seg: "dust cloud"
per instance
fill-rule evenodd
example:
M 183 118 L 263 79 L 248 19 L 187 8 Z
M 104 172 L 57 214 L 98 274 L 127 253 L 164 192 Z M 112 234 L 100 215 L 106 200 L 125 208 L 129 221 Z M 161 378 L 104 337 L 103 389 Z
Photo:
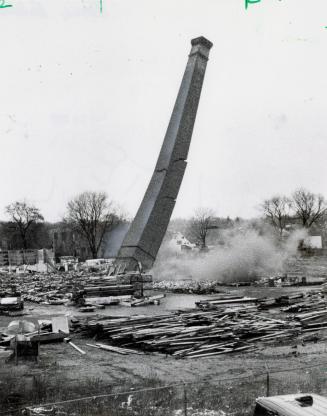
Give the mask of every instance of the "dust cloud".
M 224 283 L 254 281 L 264 276 L 272 276 L 283 272 L 286 261 L 297 253 L 299 242 L 307 236 L 307 232 L 303 230 L 296 230 L 281 241 L 271 235 L 262 235 L 254 229 L 240 230 L 236 228 L 222 232 L 222 244 L 212 248 L 207 252 L 200 252 L 196 250 L 182 251 L 172 244 L 172 241 L 165 242 L 159 252 L 157 260 L 152 270 L 154 280 L 173 280 L 190 278 L 196 280 L 216 280 Z

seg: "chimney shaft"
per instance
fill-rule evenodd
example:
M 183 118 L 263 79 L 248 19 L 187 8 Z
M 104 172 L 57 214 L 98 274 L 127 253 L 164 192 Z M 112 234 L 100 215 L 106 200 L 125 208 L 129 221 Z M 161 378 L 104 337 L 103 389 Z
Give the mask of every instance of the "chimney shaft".
M 117 256 L 116 264 L 123 264 L 128 272 L 136 269 L 138 261 L 142 263 L 144 269 L 148 269 L 152 267 L 168 226 L 185 170 L 188 153 L 199 101 L 207 63 L 212 43 L 204 37 L 198 37 L 191 41 L 192 47 L 178 94 L 167 130 L 155 169 L 142 202 L 125 238 Z

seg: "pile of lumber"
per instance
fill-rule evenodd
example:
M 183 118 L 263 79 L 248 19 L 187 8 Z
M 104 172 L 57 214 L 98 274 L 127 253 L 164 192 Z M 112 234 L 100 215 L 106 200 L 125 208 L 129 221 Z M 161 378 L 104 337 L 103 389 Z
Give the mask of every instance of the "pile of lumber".
M 218 309 L 225 305 L 239 305 L 246 304 L 254 306 L 254 310 L 268 310 L 274 308 L 280 308 L 281 312 L 292 313 L 310 310 L 318 310 L 327 308 L 327 300 L 321 292 L 318 291 L 314 292 L 306 294 L 302 293 L 296 293 L 272 298 L 257 298 L 238 296 L 240 295 L 224 294 L 220 295 L 214 298 L 203 300 L 196 302 L 197 307 L 207 310 Z
M 116 348 L 125 348 L 169 354 L 177 358 L 187 357 L 191 358 L 204 357 L 240 351 L 252 351 L 256 349 L 259 343 L 272 343 L 293 339 L 302 334 L 327 329 L 327 301 L 319 291 L 304 295 L 300 293 L 268 299 L 259 299 L 226 294 L 197 302 L 197 309 L 185 310 L 158 316 L 144 316 L 140 315 L 125 317 L 98 318 L 80 323 L 79 328 L 84 334 L 109 343 Z M 267 308 L 280 306 L 280 316 L 286 316 L 282 319 L 276 319 L 267 311 L 260 310 Z
M 296 293 L 289 295 L 284 295 L 274 298 L 263 298 L 258 300 L 258 303 L 259 309 L 269 309 L 275 307 L 282 307 L 296 304 L 304 299 L 304 293 L 300 292 L 302 293 Z
M 300 331 L 301 323 L 273 319 L 253 311 L 252 307 L 242 307 L 226 308 L 219 310 L 201 311 L 197 309 L 156 316 L 137 316 L 90 320 L 80 326 L 80 330 L 86 335 L 110 342 L 110 344 L 124 348 L 164 353 L 169 354 L 177 358 L 187 357 L 191 358 L 204 357 L 240 351 L 254 351 L 257 342 L 270 342 L 296 336 Z
M 288 313 L 299 313 L 307 311 L 313 311 L 325 309 L 327 306 L 327 302 L 324 300 L 318 300 L 314 302 L 311 302 L 305 301 L 298 303 L 285 307 L 281 308 L 281 311 Z
M 327 304 L 314 306 L 310 311 L 300 313 L 295 315 L 294 319 L 300 322 L 303 328 L 303 332 L 309 332 L 322 329 L 327 329 Z
M 250 297 L 246 297 L 234 295 L 221 295 L 221 296 L 209 299 L 203 300 L 201 300 L 197 302 L 195 302 L 196 306 L 200 308 L 201 309 L 218 309 L 225 305 L 236 305 L 249 304 L 254 306 L 258 302 L 257 298 Z M 255 309 L 257 309 L 256 306 Z
M 122 285 L 116 284 L 107 284 L 107 285 L 85 286 L 83 290 L 86 296 L 89 297 L 99 296 L 103 296 L 108 297 L 106 296 L 126 295 L 133 294 L 135 290 L 133 285 L 125 284 L 120 284 Z
M 72 299 L 77 303 L 81 303 L 82 300 L 86 298 L 111 297 L 134 296 L 138 296 L 142 297 L 143 293 L 143 284 L 152 282 L 152 276 L 145 274 L 131 272 L 129 273 L 113 276 L 99 276 L 89 279 L 84 284 L 80 284 L 75 290 Z

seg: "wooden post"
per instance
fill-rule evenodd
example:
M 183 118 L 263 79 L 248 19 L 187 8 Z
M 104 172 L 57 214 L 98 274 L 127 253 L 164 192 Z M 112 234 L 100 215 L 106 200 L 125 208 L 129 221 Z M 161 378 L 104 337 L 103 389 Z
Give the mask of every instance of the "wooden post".
M 17 367 L 18 363 L 18 354 L 17 339 L 17 334 L 15 337 L 14 354 L 15 352 L 15 364 Z
M 142 277 L 142 273 L 143 267 L 142 269 L 142 264 L 139 260 L 138 265 L 138 267 L 141 286 L 141 292 L 140 294 L 142 299 L 144 296 L 144 292 Z
M 269 368 L 267 364 L 268 363 L 265 363 L 266 371 L 266 396 L 269 397 L 270 395 L 270 379 Z
M 187 416 L 188 413 L 187 408 L 187 391 L 185 383 L 183 386 L 184 392 L 184 416 Z

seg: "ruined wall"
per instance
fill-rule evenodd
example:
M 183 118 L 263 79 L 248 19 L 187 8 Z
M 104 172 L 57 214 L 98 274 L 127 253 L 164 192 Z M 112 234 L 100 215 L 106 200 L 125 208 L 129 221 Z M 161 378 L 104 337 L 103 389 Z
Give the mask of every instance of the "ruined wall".
M 9 266 L 18 266 L 26 264 L 31 265 L 38 264 L 36 263 L 40 262 L 44 263 L 48 261 L 53 262 L 54 255 L 52 250 L 44 249 L 39 250 L 35 249 L 29 249 L 25 250 L 0 250 L 0 267 Z

